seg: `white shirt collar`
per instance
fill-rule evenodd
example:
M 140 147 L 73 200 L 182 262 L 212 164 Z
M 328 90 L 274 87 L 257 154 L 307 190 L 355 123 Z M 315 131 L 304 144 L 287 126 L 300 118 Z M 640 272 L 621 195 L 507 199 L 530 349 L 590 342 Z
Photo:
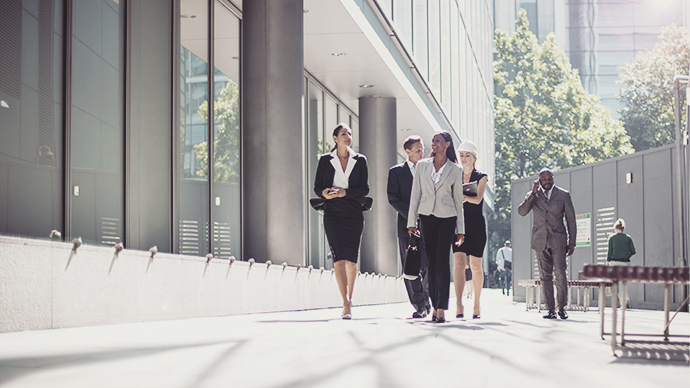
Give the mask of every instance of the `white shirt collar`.
M 357 153 L 350 147 L 348 147 L 349 157 L 345 172 L 342 168 L 337 153 L 337 149 L 333 150 L 330 155 L 332 156 L 331 163 L 335 170 L 335 174 L 333 184 L 334 187 L 340 187 L 345 189 L 349 189 L 349 177 L 356 163 L 354 157 Z
M 413 175 L 414 175 L 415 170 L 416 168 L 416 164 L 411 162 L 409 158 L 406 161 L 406 163 Z

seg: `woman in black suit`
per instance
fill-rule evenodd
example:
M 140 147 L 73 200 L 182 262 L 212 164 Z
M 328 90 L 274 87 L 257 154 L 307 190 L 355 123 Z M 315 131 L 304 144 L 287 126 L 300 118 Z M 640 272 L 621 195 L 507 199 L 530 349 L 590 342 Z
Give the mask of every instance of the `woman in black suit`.
M 345 124 L 341 123 L 333 130 L 333 138 L 336 145 L 329 154 L 322 155 L 318 164 L 314 186 L 314 190 L 317 195 L 327 200 L 324 206 L 324 227 L 332 254 L 334 262 L 336 280 L 343 300 L 342 319 L 352 319 L 351 310 L 353 289 L 357 273 L 357 263 L 359 250 L 364 223 L 362 200 L 369 193 L 367 159 L 364 155 L 356 153 L 350 146 L 352 142 L 352 130 Z

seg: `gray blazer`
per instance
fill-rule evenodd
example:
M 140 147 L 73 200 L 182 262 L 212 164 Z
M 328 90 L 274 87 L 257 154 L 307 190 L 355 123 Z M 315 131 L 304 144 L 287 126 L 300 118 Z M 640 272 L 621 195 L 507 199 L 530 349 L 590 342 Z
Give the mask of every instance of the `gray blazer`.
M 448 159 L 436 189 L 430 173 L 434 170 L 433 158 L 429 158 L 418 161 L 412 186 L 407 226 L 415 228 L 418 215 L 433 215 L 440 218 L 446 218 L 457 216 L 456 227 L 456 233 L 464 235 L 463 193 L 462 188 L 463 170 L 459 165 Z
M 568 191 L 554 185 L 552 191 L 550 201 L 545 197 L 544 193 L 539 189 L 536 195 L 529 191 L 524 200 L 518 207 L 518 212 L 520 216 L 526 216 L 532 209 L 533 217 L 533 223 L 531 244 L 531 248 L 537 251 L 541 251 L 547 247 L 560 247 L 564 248 L 570 244 L 575 245 L 576 241 L 576 222 L 574 208 Z M 564 216 L 567 226 L 567 235 L 566 232 L 566 226 L 563 221 Z

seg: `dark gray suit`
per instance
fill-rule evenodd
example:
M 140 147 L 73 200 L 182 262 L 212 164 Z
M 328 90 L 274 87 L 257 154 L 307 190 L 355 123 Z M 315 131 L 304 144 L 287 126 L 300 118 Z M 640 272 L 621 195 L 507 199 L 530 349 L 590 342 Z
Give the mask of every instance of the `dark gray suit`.
M 406 162 L 394 166 L 389 170 L 387 187 L 388 201 L 398 213 L 397 218 L 397 227 L 400 251 L 403 268 L 405 264 L 407 247 L 410 239 L 407 226 L 407 218 L 408 214 L 413 180 L 413 176 L 408 165 Z M 417 311 L 421 311 L 429 306 L 428 276 L 427 275 L 428 261 L 423 244 L 421 248 L 422 255 L 421 276 L 414 280 L 405 279 L 404 281 L 410 301 Z
M 576 239 L 576 223 L 574 209 L 569 192 L 554 185 L 551 190 L 551 195 L 549 200 L 541 189 L 535 194 L 528 192 L 524 200 L 518 207 L 519 216 L 525 216 L 532 210 L 533 220 L 531 247 L 537 253 L 540 275 L 543 286 L 545 301 L 549 310 L 555 310 L 553 283 L 553 272 L 555 272 L 558 295 L 558 308 L 564 308 L 567 304 L 566 251 L 569 244 L 575 245 Z M 567 232 L 563 221 L 564 217 L 567 225 Z

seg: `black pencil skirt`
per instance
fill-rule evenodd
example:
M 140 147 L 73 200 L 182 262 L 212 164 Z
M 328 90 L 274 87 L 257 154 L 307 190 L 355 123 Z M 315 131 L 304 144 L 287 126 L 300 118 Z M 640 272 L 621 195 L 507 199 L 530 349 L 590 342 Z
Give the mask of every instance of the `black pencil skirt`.
M 340 212 L 335 214 L 331 213 L 326 209 L 323 216 L 323 228 L 325 229 L 334 262 L 340 260 L 347 260 L 356 263 L 359 256 L 359 246 L 362 240 L 362 232 L 364 229 L 364 215 L 361 210 L 350 211 L 345 214 Z

